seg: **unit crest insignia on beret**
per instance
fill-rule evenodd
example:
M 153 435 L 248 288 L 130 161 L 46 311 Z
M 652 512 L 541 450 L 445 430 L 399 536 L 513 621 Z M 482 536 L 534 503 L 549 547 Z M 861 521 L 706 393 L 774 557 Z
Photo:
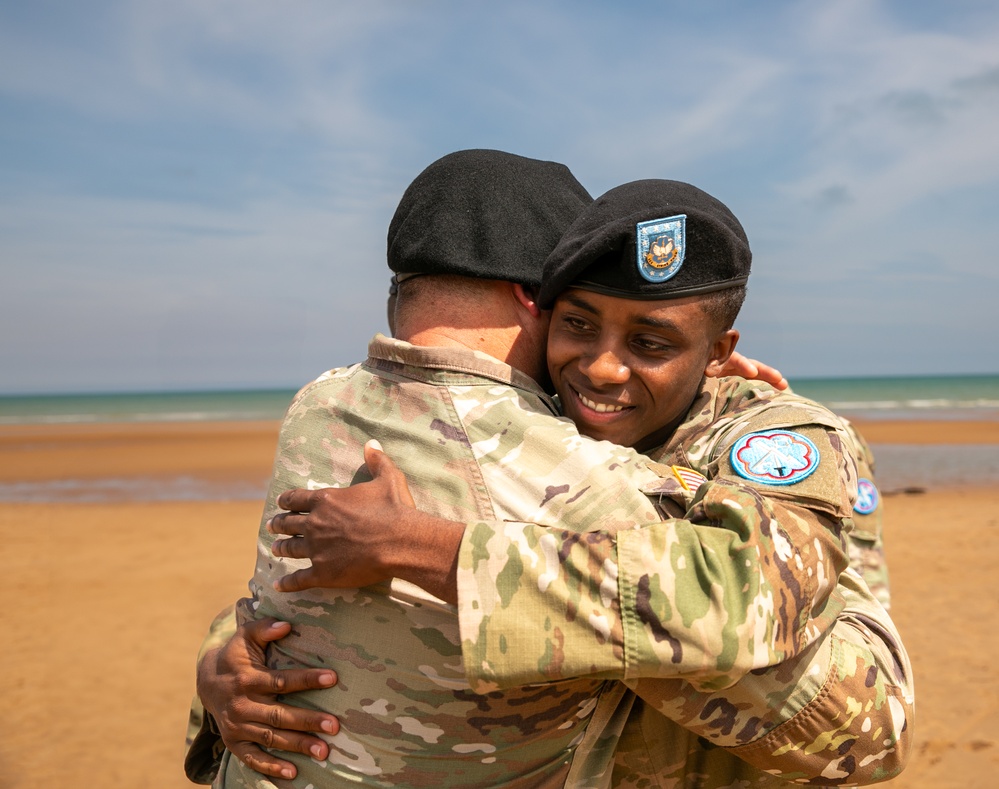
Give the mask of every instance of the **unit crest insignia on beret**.
M 675 276 L 682 266 L 686 249 L 685 226 L 686 214 L 651 220 L 636 224 L 636 237 L 637 265 L 639 272 L 644 279 L 654 283 L 663 282 Z
M 879 502 L 879 494 L 877 489 L 873 482 L 865 478 L 858 479 L 858 494 L 856 503 L 854 509 L 858 514 L 865 515 L 871 514 L 877 509 Z
M 730 455 L 730 462 L 734 470 L 745 479 L 769 485 L 788 485 L 800 482 L 815 471 L 819 464 L 819 451 L 813 442 L 800 433 L 784 430 L 769 430 L 744 435 L 733 445 Z

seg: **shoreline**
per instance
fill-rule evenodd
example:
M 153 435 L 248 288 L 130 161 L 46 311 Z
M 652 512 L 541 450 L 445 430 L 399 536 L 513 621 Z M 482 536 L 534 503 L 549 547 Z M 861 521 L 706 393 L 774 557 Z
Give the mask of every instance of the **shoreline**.
M 850 420 L 870 444 L 896 444 L 909 445 L 942 444 L 977 445 L 988 444 L 999 444 L 999 420 L 970 419 L 966 420 L 936 420 L 894 419 L 876 420 L 855 418 Z

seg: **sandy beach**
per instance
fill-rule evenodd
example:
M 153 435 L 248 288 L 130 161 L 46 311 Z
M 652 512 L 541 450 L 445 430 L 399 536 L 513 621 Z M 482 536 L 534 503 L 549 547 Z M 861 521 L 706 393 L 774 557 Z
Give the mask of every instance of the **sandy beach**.
M 0 785 L 13 789 L 38 786 L 139 787 L 178 789 L 189 786 L 181 767 L 187 712 L 194 685 L 194 657 L 208 622 L 219 609 L 244 593 L 253 564 L 254 540 L 261 507 L 259 500 L 207 501 L 80 501 L 69 496 L 66 500 L 0 504 L 0 528 L 7 558 L 1 584 L 8 603 L 8 634 L 0 654 Z M 886 786 L 917 789 L 994 786 L 999 764 L 999 596 L 991 584 L 999 551 L 999 486 L 937 487 L 886 496 L 886 541 L 892 576 L 893 614 L 913 659 L 917 681 L 917 747 L 906 773 Z M 157 480 L 202 479 L 215 484 L 260 483 L 268 478 L 277 434 L 277 423 L 230 423 L 134 424 L 0 427 L 0 486 L 72 480 L 79 484 L 111 478 L 137 489 Z M 999 422 L 891 422 L 862 422 L 862 430 L 872 444 L 999 444 Z

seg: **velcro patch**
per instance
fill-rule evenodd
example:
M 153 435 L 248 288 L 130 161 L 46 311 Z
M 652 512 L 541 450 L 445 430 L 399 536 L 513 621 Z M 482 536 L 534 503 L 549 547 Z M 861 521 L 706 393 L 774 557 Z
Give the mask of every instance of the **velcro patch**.
M 746 479 L 766 485 L 792 485 L 805 479 L 818 468 L 820 457 L 818 449 L 812 441 L 800 433 L 787 430 L 767 430 L 744 435 L 738 439 L 731 449 L 730 462 L 736 473 Z
M 859 514 L 864 515 L 868 515 L 872 513 L 877 509 L 880 497 L 877 488 L 871 480 L 864 478 L 860 478 L 858 482 L 858 494 L 856 503 L 853 509 Z

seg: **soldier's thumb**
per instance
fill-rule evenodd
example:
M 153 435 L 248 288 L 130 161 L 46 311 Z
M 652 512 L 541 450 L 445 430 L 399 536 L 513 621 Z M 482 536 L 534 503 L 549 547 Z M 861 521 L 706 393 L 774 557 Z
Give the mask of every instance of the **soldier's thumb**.
M 380 443 L 376 440 L 372 439 L 365 444 L 364 451 L 364 456 L 367 467 L 373 478 L 377 478 L 382 475 L 387 473 L 391 473 L 397 470 L 391 460 L 384 452 Z

